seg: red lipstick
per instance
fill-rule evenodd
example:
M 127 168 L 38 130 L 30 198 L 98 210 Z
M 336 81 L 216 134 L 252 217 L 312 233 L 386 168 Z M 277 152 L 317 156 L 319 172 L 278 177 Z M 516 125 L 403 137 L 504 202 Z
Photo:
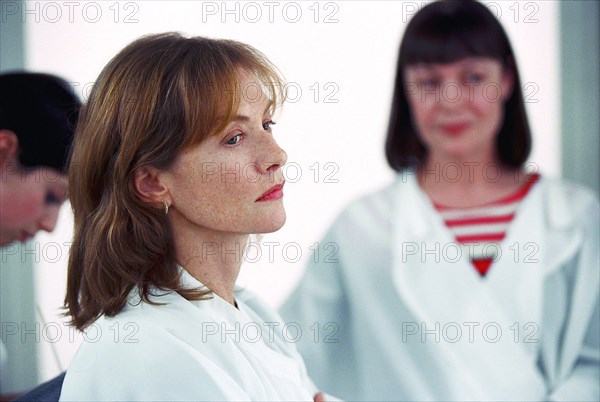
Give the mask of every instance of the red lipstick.
M 460 134 L 464 131 L 469 127 L 469 123 L 454 123 L 452 124 L 445 124 L 441 126 L 442 130 L 448 134 L 452 135 L 456 135 Z
M 283 192 L 282 190 L 284 183 L 282 183 L 274 186 L 268 190 L 260 197 L 256 200 L 256 202 L 260 202 L 277 200 L 283 197 Z

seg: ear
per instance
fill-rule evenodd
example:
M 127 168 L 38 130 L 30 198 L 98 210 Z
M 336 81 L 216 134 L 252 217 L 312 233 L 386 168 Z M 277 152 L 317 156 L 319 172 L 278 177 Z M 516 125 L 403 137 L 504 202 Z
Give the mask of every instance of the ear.
M 162 203 L 166 200 L 170 205 L 172 202 L 168 188 L 161 182 L 160 177 L 161 170 L 151 166 L 144 166 L 136 170 L 134 176 L 134 184 L 137 195 L 142 201 L 149 202 L 157 202 Z
M 0 163 L 3 165 L 10 163 L 18 163 L 18 155 L 19 143 L 18 139 L 16 135 L 13 131 L 6 129 L 0 129 Z

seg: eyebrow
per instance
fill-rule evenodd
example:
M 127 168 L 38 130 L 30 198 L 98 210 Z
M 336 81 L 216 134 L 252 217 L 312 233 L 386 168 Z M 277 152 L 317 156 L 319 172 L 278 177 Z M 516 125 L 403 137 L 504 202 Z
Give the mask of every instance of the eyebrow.
M 245 115 L 240 115 L 238 114 L 237 116 L 236 114 L 232 120 L 232 122 L 246 122 L 250 120 L 250 117 Z M 263 113 L 265 113 L 271 108 L 272 104 L 272 102 L 269 102 Z
M 243 115 L 236 115 L 232 120 L 232 122 L 239 122 L 241 121 L 246 122 L 250 120 L 250 117 Z

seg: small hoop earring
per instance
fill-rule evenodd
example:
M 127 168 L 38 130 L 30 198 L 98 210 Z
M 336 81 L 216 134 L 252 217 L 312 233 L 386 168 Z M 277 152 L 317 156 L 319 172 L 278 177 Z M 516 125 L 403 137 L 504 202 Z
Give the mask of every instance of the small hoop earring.
M 169 211 L 169 203 L 168 205 L 167 201 L 163 201 L 164 205 L 165 216 L 166 215 L 167 215 Z

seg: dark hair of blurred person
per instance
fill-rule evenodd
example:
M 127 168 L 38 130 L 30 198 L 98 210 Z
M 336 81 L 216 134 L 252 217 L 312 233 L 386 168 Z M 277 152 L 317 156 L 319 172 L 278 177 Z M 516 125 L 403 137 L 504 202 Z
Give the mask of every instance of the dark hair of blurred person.
M 0 246 L 4 246 L 14 241 L 25 241 L 39 230 L 52 231 L 55 226 L 59 210 L 66 197 L 67 190 L 66 169 L 68 156 L 81 103 L 67 82 L 54 75 L 35 73 L 15 72 L 0 75 L 0 172 L 2 179 L 0 183 Z

